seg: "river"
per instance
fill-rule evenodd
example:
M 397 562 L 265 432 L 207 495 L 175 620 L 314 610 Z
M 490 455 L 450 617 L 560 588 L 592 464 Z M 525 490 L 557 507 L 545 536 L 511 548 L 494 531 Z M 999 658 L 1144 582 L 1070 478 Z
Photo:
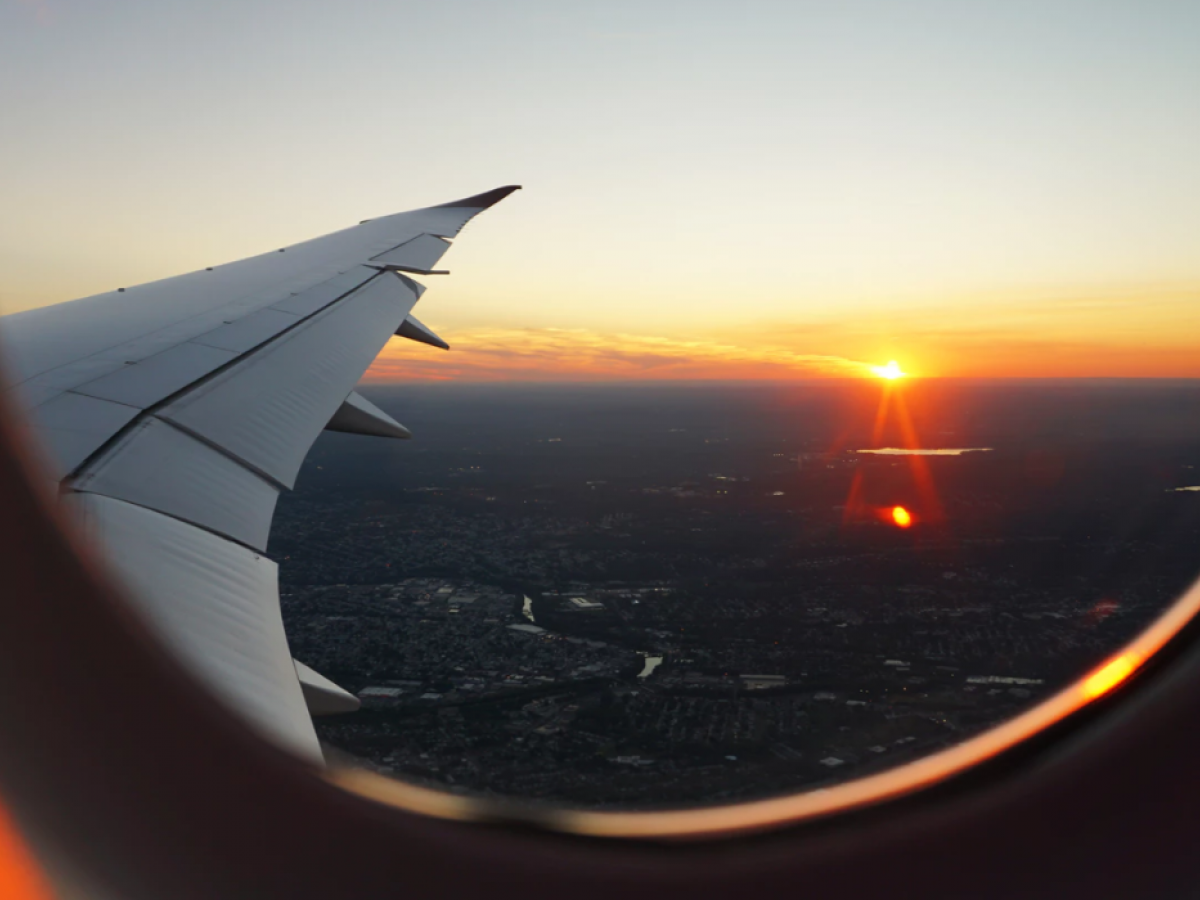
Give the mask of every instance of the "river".
M 662 664 L 664 656 L 652 656 L 643 652 L 644 663 L 643 668 L 637 677 L 640 679 L 644 679 L 650 676 L 658 666 Z M 533 611 L 533 602 L 528 595 L 523 597 L 522 615 L 531 623 L 536 624 L 535 617 Z
M 658 666 L 662 664 L 664 658 L 661 656 L 652 656 L 644 653 L 644 665 L 642 670 L 637 677 L 642 680 L 648 677 Z

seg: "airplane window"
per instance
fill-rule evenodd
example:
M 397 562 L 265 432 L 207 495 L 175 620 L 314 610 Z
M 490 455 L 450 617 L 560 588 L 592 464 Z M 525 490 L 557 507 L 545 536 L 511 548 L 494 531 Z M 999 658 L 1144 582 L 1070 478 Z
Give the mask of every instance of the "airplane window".
M 528 0 L 363 12 L 312 7 L 286 25 L 250 12 L 182 9 L 119 20 L 72 4 L 18 4 L 0 29 L 15 99 L 0 188 L 10 197 L 0 312 L 26 315 L 1 348 L 17 401 L 53 440 L 64 502 L 147 546 L 208 547 L 247 597 L 277 574 L 286 648 L 335 699 L 313 722 L 334 781 L 406 803 L 625 814 L 807 798 L 881 798 L 926 783 L 997 753 L 1123 686 L 1200 606 L 1200 304 L 1196 9 L 1157 3 L 1155 16 L 1129 5 L 914 4 L 620 3 L 574 9 Z M 294 710 L 254 696 L 263 717 L 283 729 L 309 713 L 293 689 Z M 53 302 L 103 291 L 108 305 L 55 318 Z M 328 428 L 305 457 L 290 439 L 302 415 Z M 68 77 L 31 78 L 45 52 Z M 386 213 L 422 213 L 402 239 Z M 235 693 L 250 683 L 200 654 Z M 286 344 L 248 387 L 236 376 Z M 378 114 L 401 84 L 400 116 Z M 351 224 L 332 244 L 302 242 Z M 396 34 L 424 35 L 396 54 Z

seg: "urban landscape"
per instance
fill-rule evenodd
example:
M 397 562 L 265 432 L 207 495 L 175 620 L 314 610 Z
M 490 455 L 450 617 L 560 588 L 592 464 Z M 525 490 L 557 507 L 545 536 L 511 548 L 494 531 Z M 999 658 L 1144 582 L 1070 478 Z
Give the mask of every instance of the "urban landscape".
M 499 402 L 461 390 L 375 399 L 404 421 L 427 416 L 427 449 L 329 435 L 316 445 L 296 494 L 281 502 L 271 549 L 281 565 L 282 607 L 294 656 L 360 696 L 361 711 L 316 720 L 329 759 L 456 791 L 599 808 L 674 806 L 764 797 L 878 771 L 942 748 L 1012 716 L 1085 673 L 1146 625 L 1192 582 L 1200 540 L 1199 441 L 1173 424 L 1157 435 L 1140 421 L 1138 441 L 1095 441 L 1086 429 L 1113 429 L 1144 413 L 1145 397 L 1104 394 L 1060 436 L 1053 401 L 1040 418 L 1012 394 L 975 396 L 974 405 L 1023 409 L 1023 421 L 989 432 L 965 427 L 942 397 L 943 420 L 919 424 L 959 439 L 936 453 L 877 453 L 853 429 L 839 447 L 832 411 L 858 402 L 818 391 L 799 403 L 827 414 L 780 418 L 777 398 L 675 394 L 508 395 Z M 626 423 L 618 435 L 605 424 L 619 410 Z M 482 407 L 505 407 L 489 421 Z

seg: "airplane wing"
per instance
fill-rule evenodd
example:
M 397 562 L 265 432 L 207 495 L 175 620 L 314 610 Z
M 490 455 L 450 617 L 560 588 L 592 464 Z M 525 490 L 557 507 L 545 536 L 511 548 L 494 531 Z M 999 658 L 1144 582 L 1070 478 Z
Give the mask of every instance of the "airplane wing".
M 323 760 L 309 715 L 356 709 L 357 699 L 290 656 L 281 618 L 276 564 L 264 556 L 278 492 L 291 488 L 311 444 L 323 429 L 404 438 L 409 431 L 352 390 L 391 335 L 447 346 L 411 314 L 424 289 L 409 274 L 442 274 L 433 269 L 466 222 L 518 188 L 510 186 L 442 205 L 362 222 L 351 228 L 226 265 L 2 318 L 0 332 L 9 366 L 1 384 L 19 403 L 41 442 L 56 489 L 134 603 L 183 663 L 263 733 L 309 760 Z

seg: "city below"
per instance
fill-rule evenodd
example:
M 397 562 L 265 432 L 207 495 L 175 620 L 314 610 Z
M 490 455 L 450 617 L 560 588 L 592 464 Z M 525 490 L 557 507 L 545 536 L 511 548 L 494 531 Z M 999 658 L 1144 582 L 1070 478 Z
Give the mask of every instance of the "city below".
M 294 655 L 362 698 L 360 712 L 316 720 L 329 759 L 448 790 L 599 808 L 650 808 L 763 797 L 843 780 L 925 755 L 1010 717 L 1098 664 L 1163 610 L 1196 577 L 1200 526 L 1200 470 L 1200 389 L 1181 383 L 913 384 L 894 389 L 868 384 L 627 387 L 417 386 L 369 390 L 372 399 L 417 433 L 407 444 L 326 434 L 309 457 L 297 493 L 281 500 L 270 552 L 281 564 L 283 613 Z

